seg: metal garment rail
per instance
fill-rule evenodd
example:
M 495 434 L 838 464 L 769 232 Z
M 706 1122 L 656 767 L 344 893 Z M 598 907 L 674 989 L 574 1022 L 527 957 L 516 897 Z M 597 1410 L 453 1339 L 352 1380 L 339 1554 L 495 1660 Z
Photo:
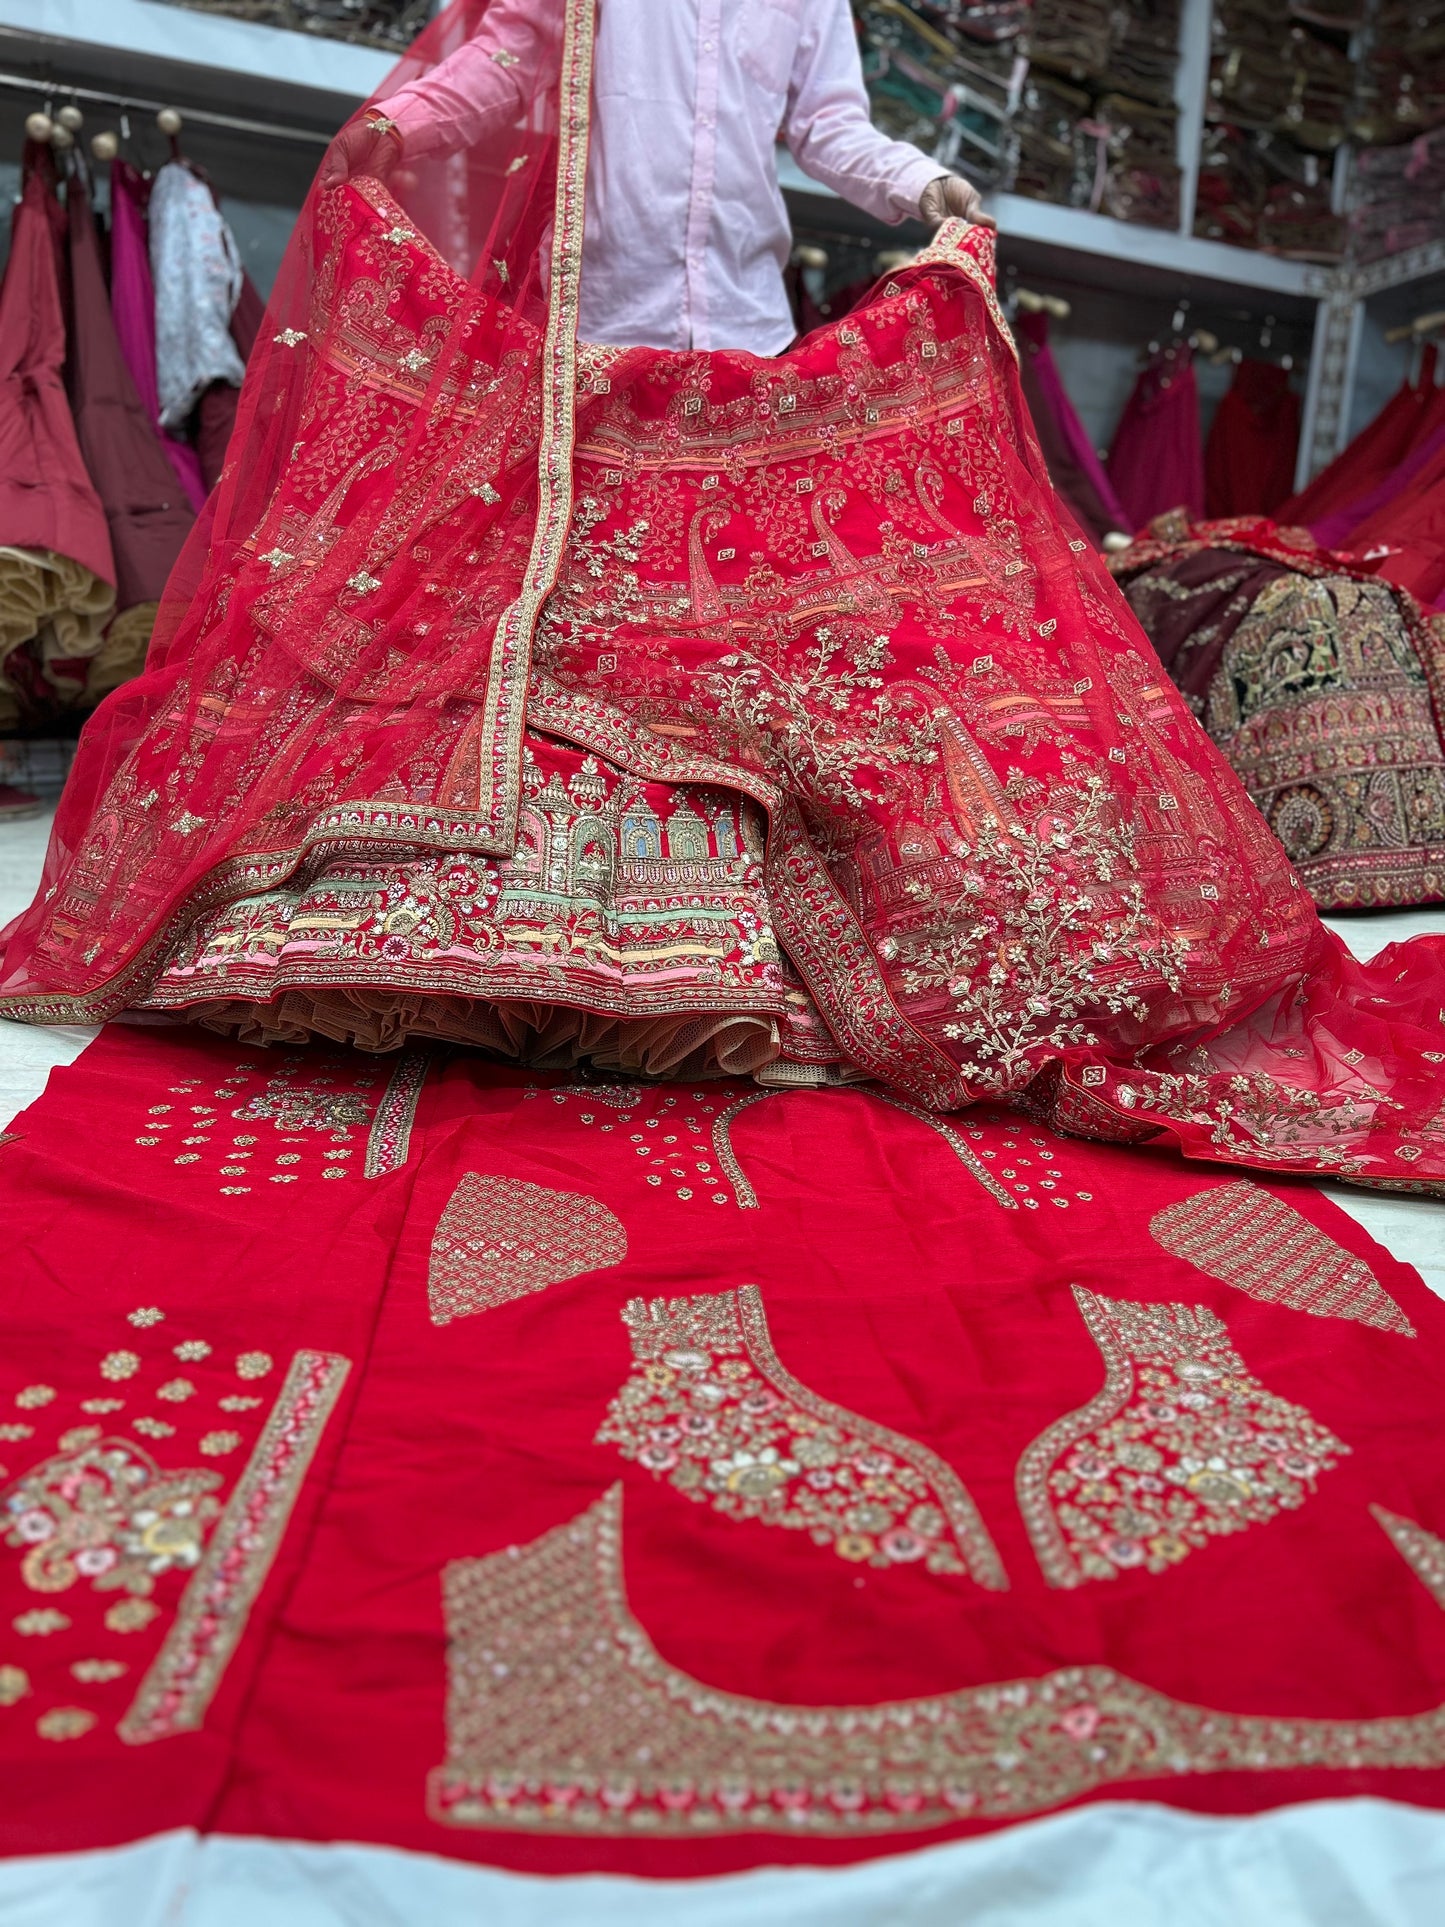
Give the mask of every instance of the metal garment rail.
M 56 81 L 46 77 L 0 73 L 0 89 L 29 94 L 39 101 L 50 100 L 62 105 L 70 101 L 108 105 L 122 112 L 156 113 L 175 103 L 150 100 L 130 94 L 122 94 Z M 285 124 L 223 114 L 204 109 L 186 107 L 178 109 L 186 123 L 326 147 L 334 134 Z

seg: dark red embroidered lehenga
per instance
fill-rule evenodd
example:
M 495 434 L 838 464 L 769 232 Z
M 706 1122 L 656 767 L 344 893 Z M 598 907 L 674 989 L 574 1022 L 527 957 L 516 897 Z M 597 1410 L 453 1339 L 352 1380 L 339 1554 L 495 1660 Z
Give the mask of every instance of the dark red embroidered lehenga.
M 84 737 L 36 903 L 7 934 L 3 1008 L 35 1022 L 97 1018 L 139 1004 L 266 1038 L 318 1033 L 379 1048 L 427 1034 L 538 1060 L 661 1072 L 746 1071 L 773 1082 L 874 1078 L 937 1110 L 997 1095 L 1077 1132 L 1175 1144 L 1192 1156 L 1412 1186 L 1445 1179 L 1441 1100 L 1445 951 L 1420 941 L 1361 968 L 1321 926 L 1283 851 L 1173 689 L 1105 569 L 1060 513 L 1020 401 L 1015 353 L 991 288 L 991 237 L 956 224 L 858 310 L 779 357 L 590 348 L 575 341 L 592 27 L 588 0 L 559 0 L 559 73 L 482 151 L 311 196 L 252 364 L 227 472 L 172 585 L 146 675 L 111 698 Z M 459 0 L 383 90 L 409 80 L 485 20 L 485 0 Z

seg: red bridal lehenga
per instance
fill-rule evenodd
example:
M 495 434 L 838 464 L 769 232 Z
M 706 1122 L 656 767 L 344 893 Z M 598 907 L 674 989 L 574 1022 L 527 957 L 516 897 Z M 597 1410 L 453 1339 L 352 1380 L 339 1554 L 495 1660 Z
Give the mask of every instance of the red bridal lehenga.
M 3 1010 L 30 1022 L 97 1020 L 129 1007 L 180 1013 L 253 1042 L 321 1036 L 385 1051 L 418 1036 L 456 1040 L 541 1065 L 805 1083 L 871 1078 L 933 1111 L 999 1098 L 1074 1133 L 1173 1144 L 1192 1157 L 1421 1188 L 1445 1181 L 1445 949 L 1429 940 L 1394 947 L 1363 968 L 1324 930 L 1279 845 L 1173 688 L 1108 574 L 1057 503 L 1020 399 L 1015 352 L 991 288 L 991 236 L 955 223 L 857 310 L 778 357 L 594 347 L 576 340 L 593 19 L 587 0 L 535 10 L 556 80 L 473 150 L 311 194 L 253 357 L 225 475 L 172 581 L 145 675 L 109 698 L 84 735 L 35 904 L 6 934 Z M 410 82 L 486 21 L 486 0 L 458 0 L 382 90 Z

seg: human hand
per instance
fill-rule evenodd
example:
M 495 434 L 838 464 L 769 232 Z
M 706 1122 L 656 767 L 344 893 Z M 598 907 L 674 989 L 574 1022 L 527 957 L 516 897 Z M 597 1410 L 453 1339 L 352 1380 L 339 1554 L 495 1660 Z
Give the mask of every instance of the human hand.
M 920 198 L 919 209 L 921 219 L 936 227 L 948 218 L 958 218 L 996 231 L 997 222 L 983 211 L 981 194 L 975 186 L 960 176 L 948 174 L 940 176 L 928 184 Z
M 393 123 L 381 115 L 371 115 L 348 123 L 339 133 L 326 151 L 319 174 L 319 185 L 324 190 L 335 188 L 354 176 L 366 174 L 382 179 L 394 169 L 401 156 L 402 143 Z

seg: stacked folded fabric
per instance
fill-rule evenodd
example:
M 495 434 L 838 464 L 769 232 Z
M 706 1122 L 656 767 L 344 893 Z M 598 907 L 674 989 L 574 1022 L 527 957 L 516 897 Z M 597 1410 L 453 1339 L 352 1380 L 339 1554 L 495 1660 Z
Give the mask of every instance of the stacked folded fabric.
M 999 5 L 960 8 L 895 0 L 854 0 L 874 121 L 894 138 L 909 140 L 950 168 L 956 168 L 981 185 L 1006 185 L 1013 175 L 1017 143 L 1010 122 L 1022 73 L 1015 44 L 1027 10 L 1018 0 L 1001 0 Z
M 1445 236 L 1445 129 L 1443 125 L 1402 145 L 1361 149 L 1355 155 L 1350 229 L 1360 262 L 1368 263 Z
M 1370 146 L 1408 139 L 1445 123 L 1445 0 L 1380 0 L 1372 20 L 1372 31 L 1359 59 L 1355 138 Z
M 1031 66 L 1019 113 L 1020 163 L 1015 190 L 1028 196 L 1091 209 L 1147 225 L 1172 226 L 1178 219 L 1177 112 L 1174 95 L 1179 35 L 1179 0 L 1131 0 L 1124 6 L 1109 6 L 1105 0 L 1036 0 L 1026 42 Z

